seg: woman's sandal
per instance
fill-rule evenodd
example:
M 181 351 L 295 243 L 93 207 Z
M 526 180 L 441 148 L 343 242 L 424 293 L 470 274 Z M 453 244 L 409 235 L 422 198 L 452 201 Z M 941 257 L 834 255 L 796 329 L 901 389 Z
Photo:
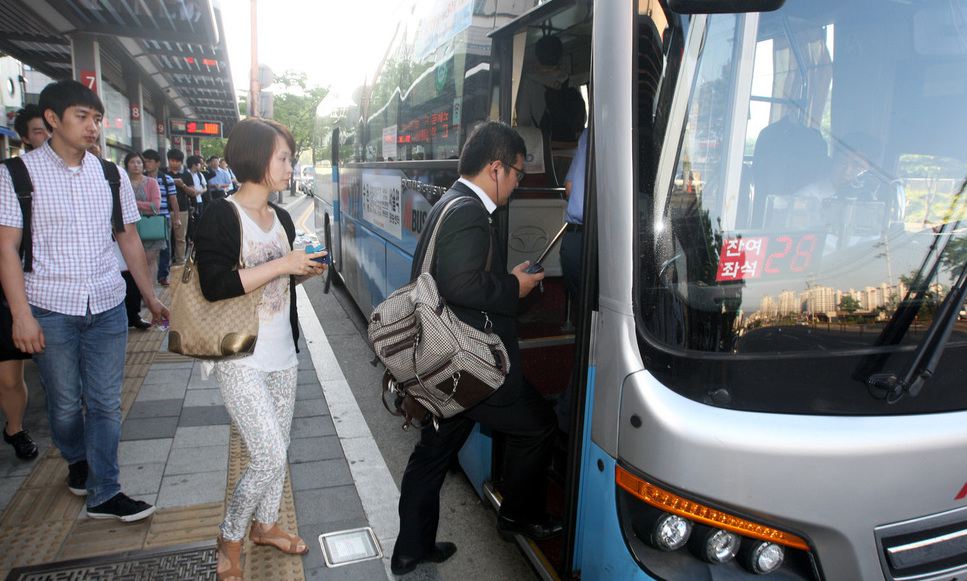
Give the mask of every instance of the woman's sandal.
M 217 547 L 218 555 L 226 557 L 229 562 L 229 569 L 217 572 L 217 581 L 243 581 L 243 568 L 242 557 L 243 541 L 228 541 L 219 536 L 217 542 Z
M 279 528 L 276 523 L 268 530 L 261 530 L 261 528 L 257 523 L 253 523 L 250 532 L 249 538 L 254 544 L 274 547 L 286 554 L 301 555 L 308 553 L 308 547 L 304 541 L 299 536 L 288 533 Z M 302 548 L 298 547 L 301 543 Z

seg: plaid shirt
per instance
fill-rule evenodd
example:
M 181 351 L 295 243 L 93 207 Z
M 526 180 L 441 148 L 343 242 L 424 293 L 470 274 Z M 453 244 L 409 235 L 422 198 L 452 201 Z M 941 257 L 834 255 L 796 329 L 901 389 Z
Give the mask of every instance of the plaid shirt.
M 94 315 L 115 307 L 124 300 L 125 286 L 113 248 L 111 221 L 112 205 L 111 191 L 98 158 L 87 152 L 78 170 L 72 170 L 46 143 L 41 147 L 21 156 L 28 169 L 34 188 L 32 207 L 32 229 L 33 272 L 25 273 L 26 296 L 31 305 L 66 315 L 85 316 L 88 310 Z M 22 229 L 22 214 L 6 166 L 0 166 L 0 225 Z M 140 218 L 129 178 L 122 169 L 120 190 L 123 222 L 136 223 Z

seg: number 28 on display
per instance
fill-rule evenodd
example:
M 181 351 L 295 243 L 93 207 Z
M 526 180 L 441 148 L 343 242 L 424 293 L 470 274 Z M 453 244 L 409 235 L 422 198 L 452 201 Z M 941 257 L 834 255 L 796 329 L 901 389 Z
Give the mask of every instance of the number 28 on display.
M 821 251 L 821 237 L 814 232 L 759 236 L 738 237 L 725 239 L 722 244 L 716 278 L 717 282 L 744 280 L 766 277 L 777 277 L 797 275 L 815 270 Z

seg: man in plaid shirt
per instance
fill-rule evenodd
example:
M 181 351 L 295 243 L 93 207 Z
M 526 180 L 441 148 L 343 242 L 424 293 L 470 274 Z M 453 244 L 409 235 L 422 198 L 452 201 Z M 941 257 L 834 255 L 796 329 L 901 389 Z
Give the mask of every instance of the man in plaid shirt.
M 22 156 L 33 183 L 32 218 L 33 270 L 24 274 L 18 251 L 22 236 L 22 214 L 7 167 L 0 167 L 0 279 L 13 316 L 13 342 L 18 349 L 34 355 L 47 393 L 48 416 L 54 442 L 69 465 L 68 486 L 72 493 L 87 497 L 87 515 L 92 518 L 114 518 L 128 523 L 148 517 L 156 507 L 128 497 L 120 490 L 118 456 L 121 423 L 120 402 L 127 335 L 127 319 L 124 305 L 125 287 L 113 249 L 112 230 L 113 195 L 100 160 L 86 150 L 97 142 L 105 107 L 97 95 L 79 82 L 67 80 L 50 84 L 41 92 L 39 104 L 52 137 L 45 145 Z M 168 309 L 156 298 L 145 255 L 135 224 L 140 218 L 127 172 L 121 172 L 120 196 L 124 230 L 113 235 L 155 321 L 168 317 Z

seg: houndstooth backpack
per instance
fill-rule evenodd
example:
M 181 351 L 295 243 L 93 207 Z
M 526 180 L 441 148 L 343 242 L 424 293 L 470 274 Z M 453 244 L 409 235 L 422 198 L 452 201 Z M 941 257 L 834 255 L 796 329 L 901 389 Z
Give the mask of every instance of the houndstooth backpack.
M 488 318 L 486 330 L 482 331 L 461 321 L 446 304 L 430 271 L 433 261 L 437 236 L 441 225 L 455 205 L 468 198 L 457 198 L 447 203 L 433 228 L 419 275 L 415 280 L 397 290 L 375 308 L 370 318 L 368 334 L 373 349 L 386 368 L 383 398 L 385 406 L 387 393 L 396 394 L 398 410 L 402 400 L 408 396 L 424 406 L 436 419 L 449 418 L 475 405 L 493 393 L 502 385 L 509 370 L 508 354 L 500 338 L 492 331 Z M 407 425 L 411 416 L 407 413 Z

